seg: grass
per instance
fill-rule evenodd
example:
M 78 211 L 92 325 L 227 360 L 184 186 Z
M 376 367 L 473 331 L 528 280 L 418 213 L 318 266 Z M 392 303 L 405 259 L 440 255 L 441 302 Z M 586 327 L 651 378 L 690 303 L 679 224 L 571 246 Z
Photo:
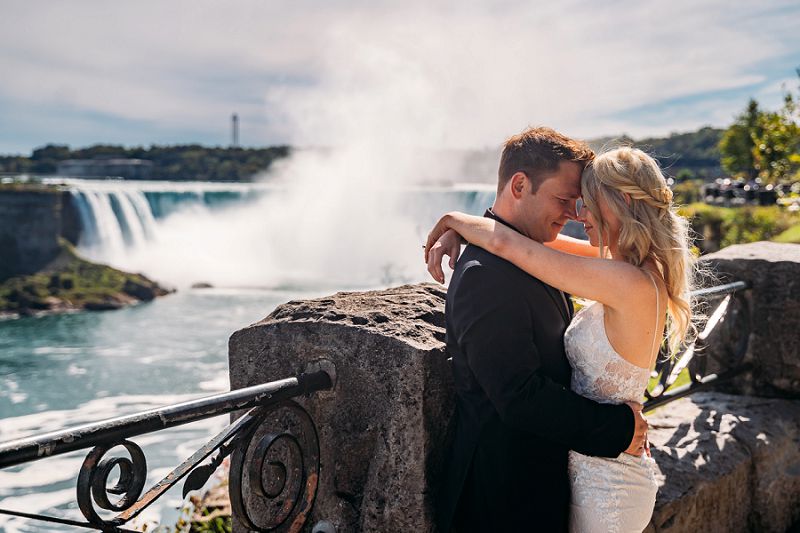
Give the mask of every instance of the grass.
M 691 380 L 688 368 L 684 368 L 681 372 L 676 379 L 675 383 L 666 390 L 668 390 L 682 386 L 688 384 Z M 652 391 L 658 382 L 658 377 L 651 377 L 647 389 L 648 391 Z
M 692 227 L 695 233 L 717 242 L 720 248 L 735 244 L 747 243 L 768 240 L 779 242 L 800 242 L 800 212 L 792 212 L 778 205 L 766 206 L 722 207 L 701 203 L 694 203 L 680 208 L 678 213 L 690 219 Z
M 800 244 L 800 224 L 797 224 L 784 231 L 771 240 L 781 243 L 789 243 Z

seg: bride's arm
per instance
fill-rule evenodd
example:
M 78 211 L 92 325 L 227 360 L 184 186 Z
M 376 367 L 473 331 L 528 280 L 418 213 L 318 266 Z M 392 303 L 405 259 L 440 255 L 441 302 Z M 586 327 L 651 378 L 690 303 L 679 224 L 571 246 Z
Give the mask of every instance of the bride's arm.
M 639 269 L 627 263 L 598 258 L 583 257 L 550 249 L 542 244 L 534 241 L 490 218 L 472 216 L 453 211 L 443 216 L 430 233 L 426 245 L 427 251 L 447 229 L 453 229 L 468 241 L 509 261 L 528 273 L 550 285 L 577 296 L 601 302 L 611 307 L 618 308 L 627 301 L 630 295 L 647 288 L 647 277 L 641 274 Z
M 544 243 L 544 245 L 551 249 L 563 252 L 586 257 L 599 257 L 599 249 L 585 240 L 575 238 L 561 234 L 560 233 L 555 241 Z

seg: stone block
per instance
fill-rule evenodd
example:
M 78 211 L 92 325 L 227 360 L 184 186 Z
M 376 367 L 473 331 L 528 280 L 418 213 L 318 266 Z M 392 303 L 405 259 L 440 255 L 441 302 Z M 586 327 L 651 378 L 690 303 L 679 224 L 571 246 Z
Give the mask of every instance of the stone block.
M 718 393 L 696 393 L 692 397 L 674 402 L 648 415 L 650 426 L 649 436 L 653 456 L 657 463 L 659 488 L 653 519 L 647 531 L 670 533 L 701 531 L 712 533 L 759 532 L 783 532 L 800 523 L 800 402 L 793 400 L 758 398 Z
M 748 335 L 748 347 L 744 360 L 754 364 L 754 371 L 748 376 L 737 379 L 725 389 L 730 392 L 771 397 L 800 398 L 800 245 L 764 242 L 731 246 L 704 257 L 702 264 L 712 272 L 719 282 L 746 281 L 752 287 L 743 294 L 747 312 L 742 315 L 746 320 L 731 320 L 719 326 L 719 332 L 709 340 L 710 344 L 705 354 L 709 363 L 708 372 L 720 370 L 719 362 L 727 360 L 731 339 L 744 334 Z
M 359 293 L 339 293 L 326 298 L 290 302 L 280 306 L 265 319 L 233 334 L 229 343 L 229 363 L 232 389 L 298 375 L 310 364 L 323 359 L 335 364 L 336 380 L 335 389 L 298 400 L 316 423 L 320 445 L 320 470 L 318 494 L 309 525 L 326 519 L 340 532 L 432 531 L 433 527 L 433 488 L 440 471 L 453 404 L 452 378 L 444 349 L 444 288 L 432 283 Z M 235 531 L 244 531 L 234 518 Z

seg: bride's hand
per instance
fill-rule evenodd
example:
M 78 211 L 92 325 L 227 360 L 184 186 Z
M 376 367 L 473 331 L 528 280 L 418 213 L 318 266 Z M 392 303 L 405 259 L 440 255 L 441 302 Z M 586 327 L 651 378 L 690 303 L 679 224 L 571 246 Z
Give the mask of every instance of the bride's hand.
M 450 228 L 429 247 L 426 244 L 425 259 L 427 265 L 427 269 L 431 276 L 437 281 L 443 284 L 446 280 L 442 268 L 442 261 L 445 255 L 449 257 L 449 266 L 451 270 L 455 268 L 456 262 L 460 254 L 462 241 L 460 235 Z
M 450 228 L 451 213 L 447 213 L 440 218 L 430 232 L 427 238 L 424 255 L 425 261 L 427 264 L 429 257 L 429 253 L 433 246 Z

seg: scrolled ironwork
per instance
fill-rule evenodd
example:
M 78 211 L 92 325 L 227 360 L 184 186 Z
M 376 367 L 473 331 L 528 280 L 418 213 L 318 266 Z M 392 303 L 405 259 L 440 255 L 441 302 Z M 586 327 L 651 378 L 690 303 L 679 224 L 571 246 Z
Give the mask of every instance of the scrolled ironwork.
M 117 512 L 124 511 L 133 505 L 142 493 L 146 481 L 147 465 L 144 453 L 138 445 L 128 440 L 94 447 L 86 457 L 80 469 L 77 484 L 77 499 L 80 510 L 90 523 L 101 526 L 119 525 L 120 521 L 103 519 L 96 511 L 95 505 L 101 509 Z M 120 446 L 126 449 L 130 457 L 119 457 L 103 458 L 108 452 Z M 115 485 L 108 487 L 110 475 L 118 468 L 119 476 Z M 121 496 L 116 502 L 112 502 L 108 495 Z
M 231 456 L 230 478 L 230 494 L 234 515 L 247 528 L 257 531 L 280 532 L 298 532 L 302 530 L 316 498 L 320 464 L 318 435 L 311 417 L 298 403 L 288 401 L 270 408 L 259 408 L 258 413 L 254 413 L 260 420 L 241 441 Z
M 329 361 L 317 361 L 300 375 L 271 382 L 44 434 L 0 443 L 0 469 L 43 459 L 81 449 L 91 449 L 80 469 L 77 485 L 78 506 L 88 522 L 0 508 L 0 514 L 117 533 L 128 533 L 121 526 L 133 519 L 182 479 L 186 478 L 182 492 L 184 497 L 191 491 L 201 488 L 228 455 L 241 448 L 246 455 L 252 441 L 260 463 L 248 471 L 248 491 L 252 477 L 254 493 L 269 500 L 282 501 L 287 507 L 285 514 L 272 514 L 272 521 L 285 531 L 297 531 L 303 524 L 316 496 L 319 467 L 319 443 L 314 425 L 307 413 L 289 399 L 332 388 L 334 383 L 335 367 Z M 147 463 L 141 447 L 126 439 L 208 418 L 246 410 L 248 411 L 201 447 L 142 495 L 147 473 Z M 127 450 L 129 457 L 104 457 L 120 445 Z M 241 487 L 242 459 L 238 463 L 239 476 L 232 477 L 231 483 Z M 279 433 L 265 435 L 266 420 L 271 428 L 283 428 Z M 98 509 L 119 513 L 111 518 L 100 517 Z M 117 477 L 113 487 L 108 483 L 116 471 Z M 209 463 L 203 463 L 216 451 Z M 121 496 L 113 502 L 111 496 Z

